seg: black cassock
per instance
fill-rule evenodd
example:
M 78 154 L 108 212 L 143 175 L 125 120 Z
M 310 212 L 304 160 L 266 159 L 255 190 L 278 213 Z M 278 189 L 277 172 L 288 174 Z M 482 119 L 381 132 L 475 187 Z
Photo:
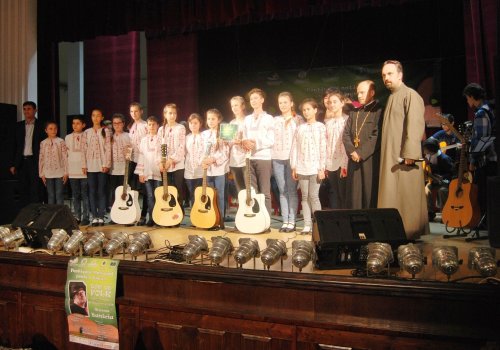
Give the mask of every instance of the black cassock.
M 358 209 L 375 208 L 377 205 L 378 181 L 379 173 L 381 129 L 382 123 L 383 107 L 375 100 L 351 112 L 344 128 L 343 141 L 349 159 L 348 166 L 347 185 L 346 208 L 351 209 Z M 362 158 L 358 163 L 352 160 L 350 154 L 355 151 Z

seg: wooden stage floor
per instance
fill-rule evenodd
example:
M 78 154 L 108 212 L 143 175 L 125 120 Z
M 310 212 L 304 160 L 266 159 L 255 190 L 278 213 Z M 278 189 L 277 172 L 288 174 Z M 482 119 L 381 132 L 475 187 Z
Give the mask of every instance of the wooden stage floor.
M 211 237 L 222 236 L 230 239 L 234 247 L 238 247 L 240 238 L 247 237 L 257 240 L 261 251 L 266 247 L 266 240 L 270 238 L 283 240 L 286 244 L 288 254 L 283 260 L 283 267 L 279 261 L 269 268 L 274 271 L 299 272 L 292 264 L 292 241 L 297 240 L 312 241 L 312 235 L 300 235 L 303 224 L 302 220 L 297 221 L 297 231 L 290 233 L 282 233 L 278 231 L 282 224 L 280 216 L 272 216 L 270 232 L 256 235 L 243 234 L 236 230 L 234 221 L 225 221 L 225 230 L 211 231 L 190 227 L 189 208 L 181 225 L 175 228 L 138 226 L 127 226 L 109 223 L 100 227 L 81 227 L 81 230 L 90 234 L 97 231 L 103 231 L 108 238 L 115 232 L 124 232 L 130 234 L 142 232 L 147 232 L 150 236 L 154 247 L 148 252 L 147 257 L 152 263 L 164 264 L 179 263 L 172 260 L 164 259 L 171 247 L 184 245 L 189 242 L 188 235 L 197 235 L 205 237 L 209 248 L 212 246 Z M 459 252 L 459 258 L 463 261 L 457 273 L 451 275 L 451 280 L 463 279 L 463 282 L 478 283 L 482 281 L 481 277 L 467 278 L 471 276 L 479 276 L 478 273 L 468 268 L 468 256 L 470 248 L 478 246 L 489 246 L 489 240 L 480 240 L 472 242 L 466 242 L 464 237 L 444 239 L 442 234 L 446 234 L 444 225 L 438 222 L 441 218 L 439 216 L 430 225 L 431 234 L 423 236 L 416 242 L 421 248 L 427 259 L 427 264 L 422 272 L 416 276 L 416 280 L 432 280 L 447 281 L 447 276 L 435 269 L 432 265 L 432 248 L 439 246 L 456 246 Z M 310 263 L 302 269 L 302 273 L 311 273 L 349 276 L 354 269 L 320 270 L 314 268 L 314 264 Z M 265 270 L 264 266 L 259 257 L 243 265 L 243 269 L 254 269 Z M 212 266 L 216 268 L 239 268 L 232 255 L 227 259 L 223 260 L 219 266 Z M 396 268 L 391 268 L 391 275 L 395 277 L 412 278 L 409 274 Z M 192 261 L 193 264 L 212 265 L 207 255 Z M 116 254 L 113 258 L 132 260 L 130 255 Z M 231 208 L 226 218 L 234 218 L 235 209 Z M 137 260 L 146 260 L 146 254 L 138 256 Z M 29 252 L 30 248 L 21 247 L 20 251 Z M 496 249 L 497 261 L 500 257 L 500 249 Z M 481 231 L 481 235 L 486 235 L 486 231 Z M 58 251 L 58 255 L 63 253 Z

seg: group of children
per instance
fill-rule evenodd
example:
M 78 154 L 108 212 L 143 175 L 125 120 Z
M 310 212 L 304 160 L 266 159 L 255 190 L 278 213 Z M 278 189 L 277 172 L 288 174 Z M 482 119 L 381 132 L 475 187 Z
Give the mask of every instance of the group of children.
M 280 232 L 292 232 L 296 230 L 296 218 L 299 202 L 297 189 L 300 188 L 304 221 L 303 234 L 312 233 L 312 214 L 321 208 L 319 197 L 320 184 L 328 172 L 330 185 L 336 189 L 337 197 L 331 201 L 334 206 L 343 199 L 342 180 L 347 174 L 347 156 L 342 141 L 342 135 L 347 116 L 343 111 L 344 97 L 339 91 L 332 91 L 325 98 L 328 108 L 325 123 L 317 121 L 319 106 L 314 99 L 306 99 L 301 103 L 302 116 L 296 113 L 292 94 L 283 91 L 277 98 L 281 116 L 272 117 L 262 109 L 266 95 L 261 89 L 252 89 L 248 94 L 252 112 L 247 116 L 245 100 L 242 96 L 231 97 L 230 104 L 235 118 L 229 122 L 238 126 L 234 140 L 222 140 L 219 136 L 223 115 L 216 109 L 207 110 L 204 119 L 197 113 L 190 114 L 187 121 L 190 132 L 186 137 L 186 127 L 177 121 L 177 106 L 171 103 L 164 106 L 162 124 L 154 117 L 142 119 L 143 109 L 139 103 L 131 103 L 130 108 L 131 122 L 125 128 L 125 117 L 120 114 L 112 115 L 112 129 L 103 125 L 104 117 L 100 109 L 91 110 L 92 127 L 85 130 L 85 120 L 77 115 L 72 122 L 73 132 L 63 140 L 57 137 L 57 124 L 49 121 L 46 126 L 47 139 L 41 143 L 39 174 L 47 188 L 50 203 L 63 204 L 63 185 L 69 179 L 73 197 L 74 214 L 81 224 L 103 225 L 108 201 L 108 180 L 110 192 L 123 183 L 127 175 L 132 189 L 144 189 L 140 225 L 154 226 L 151 215 L 154 204 L 154 191 L 161 183 L 163 171 L 167 171 L 168 182 L 179 190 L 178 203 L 184 203 L 183 187 L 186 183 L 191 206 L 195 200 L 193 196 L 196 187 L 201 186 L 203 173 L 207 170 L 207 184 L 216 189 L 220 216 L 224 218 L 226 200 L 226 175 L 231 172 L 238 191 L 245 190 L 245 171 L 250 172 L 252 186 L 266 197 L 266 209 L 271 212 L 271 175 L 276 181 L 283 224 Z M 125 174 L 126 148 L 132 149 L 128 174 Z M 246 157 L 250 159 L 250 169 L 246 169 Z M 89 222 L 88 202 L 93 221 Z M 166 155 L 161 152 L 162 145 L 166 145 Z M 224 228 L 224 220 L 216 229 Z

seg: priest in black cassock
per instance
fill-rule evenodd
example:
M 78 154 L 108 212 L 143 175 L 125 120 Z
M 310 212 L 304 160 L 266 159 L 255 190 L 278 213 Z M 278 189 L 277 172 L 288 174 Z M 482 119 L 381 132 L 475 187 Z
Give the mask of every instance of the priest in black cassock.
M 373 81 L 368 80 L 360 82 L 357 86 L 357 94 L 358 100 L 361 105 L 358 109 L 350 112 L 349 117 L 344 130 L 343 141 L 346 152 L 349 158 L 348 167 L 346 208 L 351 209 L 358 209 L 375 208 L 377 204 L 378 183 L 380 155 L 380 136 L 382 121 L 382 114 L 383 108 L 375 98 L 375 85 Z

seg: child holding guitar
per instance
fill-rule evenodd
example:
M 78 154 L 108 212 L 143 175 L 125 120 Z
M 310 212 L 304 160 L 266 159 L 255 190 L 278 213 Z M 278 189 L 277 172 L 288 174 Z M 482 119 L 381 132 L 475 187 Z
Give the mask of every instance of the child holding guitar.
M 176 104 L 172 103 L 164 105 L 163 114 L 163 125 L 158 129 L 158 134 L 161 140 L 160 144 L 166 144 L 168 155 L 165 163 L 160 165 L 162 172 L 164 166 L 168 173 L 168 183 L 173 185 L 177 188 L 178 194 L 178 203 L 183 203 L 184 172 L 185 164 L 186 128 L 181 124 L 176 122 L 178 112 Z
M 139 156 L 137 165 L 135 172 L 139 177 L 139 181 L 145 184 L 148 206 L 148 215 L 147 226 L 152 227 L 154 224 L 152 216 L 152 213 L 155 202 L 154 192 L 157 187 L 160 186 L 161 176 L 160 170 L 161 154 L 161 139 L 158 134 L 158 123 L 155 117 L 151 116 L 147 119 L 148 133 L 141 141 L 139 148 Z
M 207 170 L 207 184 L 215 188 L 217 192 L 217 199 L 220 217 L 221 217 L 220 225 L 213 228 L 215 230 L 220 229 L 224 229 L 225 199 L 225 176 L 228 171 L 229 149 L 228 145 L 226 143 L 219 139 L 219 128 L 223 118 L 219 110 L 215 109 L 211 109 L 206 112 L 206 122 L 208 129 L 202 132 L 202 138 L 206 149 L 209 144 L 210 148 L 202 162 L 202 168 Z
M 118 186 L 122 185 L 124 179 L 126 159 L 125 158 L 125 152 L 129 146 L 131 148 L 131 140 L 129 136 L 129 133 L 124 131 L 125 125 L 125 119 L 123 115 L 119 113 L 115 113 L 112 118 L 113 135 L 111 139 L 112 149 L 112 165 L 110 171 L 110 187 L 112 194 L 112 202 L 115 201 L 114 191 Z
M 321 210 L 321 206 L 319 198 L 319 190 L 321 181 L 325 178 L 326 138 L 326 129 L 323 123 L 316 121 L 316 116 L 318 112 L 318 103 L 313 99 L 305 99 L 302 104 L 302 110 L 306 123 L 299 126 L 295 135 L 292 147 L 290 161 L 292 169 L 292 175 L 294 179 L 299 181 L 302 197 L 302 205 L 304 221 L 304 227 L 301 234 L 308 234 L 312 233 L 312 215 L 317 210 Z
M 202 185 L 203 170 L 201 165 L 204 155 L 204 143 L 201 134 L 201 130 L 203 123 L 202 117 L 196 113 L 192 113 L 188 119 L 189 128 L 191 133 L 186 136 L 186 152 L 184 176 L 189 193 L 190 203 L 192 208 L 194 201 L 194 192 L 196 188 Z

